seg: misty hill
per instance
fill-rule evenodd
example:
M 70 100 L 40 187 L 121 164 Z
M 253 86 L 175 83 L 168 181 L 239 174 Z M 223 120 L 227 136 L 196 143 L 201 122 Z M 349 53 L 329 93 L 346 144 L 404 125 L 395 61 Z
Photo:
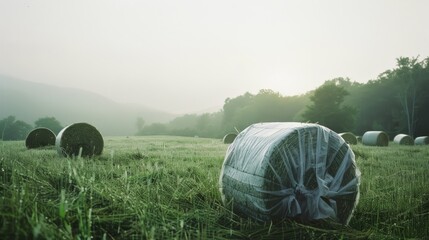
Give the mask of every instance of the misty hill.
M 87 122 L 97 127 L 103 135 L 133 135 L 137 132 L 136 121 L 137 117 L 142 117 L 147 124 L 155 122 L 167 122 L 173 119 L 176 115 L 149 108 L 143 105 L 118 103 L 100 95 L 87 91 L 69 88 L 64 88 L 32 82 L 0 75 L 0 119 L 12 115 L 21 120 L 33 125 L 34 121 L 42 117 L 55 117 L 64 126 L 68 125 L 75 122 Z

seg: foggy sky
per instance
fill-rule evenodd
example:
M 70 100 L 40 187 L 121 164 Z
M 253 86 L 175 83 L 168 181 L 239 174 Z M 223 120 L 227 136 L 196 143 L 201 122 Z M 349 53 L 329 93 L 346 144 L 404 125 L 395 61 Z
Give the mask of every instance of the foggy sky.
M 348 77 L 353 81 L 363 82 L 377 78 L 378 74 L 395 66 L 397 57 L 416 57 L 420 54 L 420 60 L 429 56 L 429 31 L 427 16 L 429 1 L 398 1 L 394 0 L 358 1 L 267 1 L 231 0 L 204 1 L 198 0 L 172 1 L 76 0 L 70 1 L 48 0 L 0 0 L 0 73 L 27 80 L 60 86 L 84 89 L 98 93 L 120 102 L 133 102 L 173 113 L 189 113 L 223 105 L 226 97 L 235 97 L 246 92 L 256 93 L 261 89 L 272 89 L 284 95 L 302 94 L 321 85 L 324 81 L 338 77 Z

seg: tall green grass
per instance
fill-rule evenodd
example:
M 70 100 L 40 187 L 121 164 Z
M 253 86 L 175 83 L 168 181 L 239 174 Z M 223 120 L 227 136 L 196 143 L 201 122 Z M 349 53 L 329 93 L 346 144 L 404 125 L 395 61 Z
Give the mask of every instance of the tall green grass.
M 232 210 L 223 206 L 218 188 L 219 174 L 227 146 L 217 139 L 192 138 L 159 136 L 155 137 L 113 137 L 105 139 L 105 148 L 101 156 L 88 159 L 84 158 L 71 159 L 59 157 L 53 148 L 26 150 L 24 142 L 0 142 L 0 239 L 280 239 L 285 238 L 294 239 L 400 239 L 412 238 L 423 239 L 429 237 L 429 148 L 425 146 L 401 146 L 393 144 L 383 148 L 358 145 L 352 147 L 356 155 L 358 165 L 362 173 L 361 198 L 349 226 L 341 226 L 327 222 L 319 222 L 309 225 L 288 221 L 279 224 L 259 223 L 235 215 Z

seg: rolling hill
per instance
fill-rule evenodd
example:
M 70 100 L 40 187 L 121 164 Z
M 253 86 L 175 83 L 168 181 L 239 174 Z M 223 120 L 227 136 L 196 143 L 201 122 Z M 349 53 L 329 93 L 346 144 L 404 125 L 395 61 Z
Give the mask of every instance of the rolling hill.
M 129 104 L 119 103 L 100 95 L 87 91 L 69 88 L 65 88 L 22 80 L 8 76 L 0 75 L 0 120 L 11 115 L 30 124 L 34 124 L 34 121 L 42 117 L 55 117 L 64 126 L 77 122 L 87 122 L 97 127 L 103 135 L 132 135 L 137 132 L 136 121 L 138 117 L 143 118 L 147 124 L 155 122 L 167 122 L 178 116 L 173 114 L 168 113 L 137 104 Z

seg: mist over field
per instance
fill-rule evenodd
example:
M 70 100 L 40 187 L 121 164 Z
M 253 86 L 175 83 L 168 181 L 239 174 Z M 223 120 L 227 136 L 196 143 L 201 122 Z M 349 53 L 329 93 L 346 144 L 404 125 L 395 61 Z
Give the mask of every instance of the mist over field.
M 396 57 L 429 57 L 429 32 L 425 19 L 429 3 L 425 1 L 368 1 L 348 2 L 333 0 L 320 2 L 314 1 L 274 1 L 264 2 L 251 0 L 203 2 L 194 0 L 176 2 L 166 1 L 126 1 L 104 0 L 63 2 L 52 0 L 30 1 L 0 1 L 0 74 L 24 80 L 65 88 L 80 89 L 104 96 L 118 103 L 135 103 L 172 114 L 187 114 L 221 108 L 226 98 L 234 98 L 247 92 L 256 94 L 262 89 L 270 89 L 284 96 L 294 96 L 304 94 L 315 89 L 326 81 L 340 77 L 361 83 L 376 79 L 381 72 L 396 67 Z
M 359 239 L 429 239 L 429 30 L 427 20 L 429 1 L 418 0 L 404 1 L 379 0 L 343 1 L 220 0 L 214 1 L 183 0 L 179 1 L 97 0 L 86 1 L 28 0 L 0 1 L 0 239 Z
M 396 57 L 397 64 L 394 68 L 384 70 L 377 78 L 366 83 L 359 83 L 346 78 L 337 78 L 325 81 L 322 85 L 304 94 L 292 96 L 286 96 L 272 89 L 262 89 L 255 93 L 245 92 L 240 95 L 226 98 L 221 106 L 210 112 L 192 113 L 177 115 L 155 109 L 149 106 L 119 103 L 97 94 L 72 88 L 63 88 L 21 80 L 0 75 L 0 111 L 0 127 L 11 132 L 22 132 L 21 136 L 16 136 L 11 139 L 22 139 L 40 118 L 53 118 L 64 126 L 77 122 L 88 122 L 98 127 L 105 136 L 117 135 L 121 136 L 134 135 L 170 135 L 221 138 L 227 133 L 241 131 L 253 123 L 264 122 L 316 122 L 338 132 L 352 132 L 359 136 L 370 130 L 384 130 L 392 140 L 397 134 L 407 134 L 413 137 L 429 135 L 428 120 L 429 96 L 425 93 L 429 91 L 429 58 L 422 59 L 418 57 Z M 19 125 L 12 128 L 14 122 Z
M 359 135 L 370 129 L 384 129 L 391 136 L 403 132 L 413 135 L 429 134 L 423 123 L 427 121 L 427 115 L 421 110 L 427 106 L 426 91 L 426 59 L 429 54 L 429 31 L 424 20 L 429 3 L 422 1 L 393 2 L 385 0 L 375 2 L 371 1 L 345 2 L 333 0 L 320 2 L 250 1 L 228 1 L 204 2 L 189 0 L 179 2 L 159 1 L 120 1 L 106 0 L 61 2 L 50 0 L 32 1 L 0 1 L 0 119 L 5 127 L 17 121 L 16 128 L 26 132 L 41 118 L 54 118 L 63 126 L 76 122 L 86 121 L 95 125 L 106 135 L 168 135 L 220 137 L 229 132 L 240 130 L 253 123 L 263 121 L 306 121 L 323 123 L 337 131 L 352 131 Z M 332 91 L 339 99 L 324 100 L 314 95 L 315 90 L 331 82 L 344 90 Z M 330 95 L 329 90 L 320 90 L 320 95 Z M 328 111 L 321 106 L 334 106 Z M 315 114 L 316 108 L 323 111 Z M 332 112 L 331 116 L 322 113 Z
M 18 120 L 22 120 L 32 125 L 37 119 L 45 117 L 54 117 L 64 126 L 77 122 L 89 122 L 97 126 L 104 135 L 133 135 L 137 132 L 136 119 L 140 117 L 145 119 L 147 124 L 158 122 L 165 123 L 177 116 L 177 115 L 155 109 L 139 104 L 128 104 L 116 102 L 108 98 L 95 93 L 78 89 L 69 88 L 37 83 L 0 75 L 0 120 L 10 116 L 15 116 Z

